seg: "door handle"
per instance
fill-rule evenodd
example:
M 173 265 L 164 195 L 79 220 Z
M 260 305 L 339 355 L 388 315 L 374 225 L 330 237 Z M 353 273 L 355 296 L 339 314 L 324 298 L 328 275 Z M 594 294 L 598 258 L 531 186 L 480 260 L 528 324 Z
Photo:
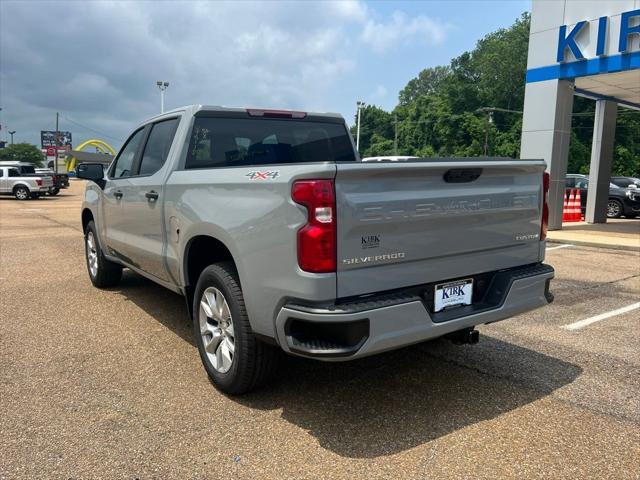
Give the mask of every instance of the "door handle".
M 159 195 L 156 191 L 152 190 L 150 191 L 145 193 L 145 196 L 148 200 L 153 201 L 157 200 L 159 196 Z
M 115 190 L 113 194 L 116 199 L 121 199 L 123 196 L 123 192 L 120 190 Z

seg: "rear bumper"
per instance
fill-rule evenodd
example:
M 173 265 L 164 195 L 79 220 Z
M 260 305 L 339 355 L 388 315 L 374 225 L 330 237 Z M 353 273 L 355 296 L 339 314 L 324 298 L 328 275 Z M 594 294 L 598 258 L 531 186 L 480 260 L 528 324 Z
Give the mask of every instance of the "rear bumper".
M 285 351 L 298 355 L 330 361 L 351 360 L 435 338 L 462 329 L 505 319 L 545 305 L 554 300 L 549 290 L 549 284 L 554 275 L 554 269 L 548 265 L 540 264 L 495 274 L 494 282 L 484 296 L 485 303 L 471 307 L 463 307 L 451 311 L 432 314 L 425 297 L 415 293 L 416 289 L 384 296 L 374 300 L 363 300 L 349 304 L 320 307 L 289 304 L 282 308 L 276 318 L 276 332 L 279 343 Z

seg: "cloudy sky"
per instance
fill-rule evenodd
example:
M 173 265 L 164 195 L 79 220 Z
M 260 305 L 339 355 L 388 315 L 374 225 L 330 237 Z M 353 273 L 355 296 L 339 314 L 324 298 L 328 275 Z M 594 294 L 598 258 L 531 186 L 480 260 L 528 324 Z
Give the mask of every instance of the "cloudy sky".
M 423 68 L 448 63 L 451 58 L 472 47 L 486 33 L 510 24 L 531 5 L 527 0 L 391 2 L 331 1 L 194 2 L 148 1 L 109 2 L 95 1 L 68 2 L 0 0 L 0 139 L 8 139 L 7 130 L 16 130 L 16 141 L 39 143 L 39 130 L 55 128 L 55 111 L 61 112 L 61 130 L 71 130 L 76 145 L 85 139 L 99 137 L 118 147 L 134 125 L 159 111 L 159 93 L 154 82 L 159 79 L 171 82 L 166 94 L 166 109 L 194 103 L 236 106 L 253 106 L 341 112 L 351 124 L 357 99 L 389 109 L 396 105 L 398 91 Z

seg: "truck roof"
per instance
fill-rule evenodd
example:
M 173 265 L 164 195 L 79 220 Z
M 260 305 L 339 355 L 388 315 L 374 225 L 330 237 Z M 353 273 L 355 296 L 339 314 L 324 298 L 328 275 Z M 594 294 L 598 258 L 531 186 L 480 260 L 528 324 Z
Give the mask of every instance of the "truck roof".
M 176 108 L 166 112 L 151 117 L 140 123 L 145 124 L 151 121 L 163 118 L 177 113 L 181 113 L 185 112 L 194 116 L 199 112 L 245 114 L 249 111 L 264 111 L 296 113 L 303 113 L 308 117 L 316 117 L 331 118 L 337 120 L 344 121 L 341 114 L 333 112 L 315 112 L 276 108 L 241 107 L 234 107 L 211 105 L 194 104 Z

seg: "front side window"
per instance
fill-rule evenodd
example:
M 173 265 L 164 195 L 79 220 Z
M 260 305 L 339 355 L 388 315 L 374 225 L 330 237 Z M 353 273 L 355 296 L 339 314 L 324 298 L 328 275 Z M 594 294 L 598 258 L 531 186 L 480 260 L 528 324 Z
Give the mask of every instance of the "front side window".
M 178 118 L 162 121 L 154 124 L 148 138 L 141 161 L 139 175 L 150 175 L 158 171 L 164 164 L 167 158 L 176 130 Z
M 282 120 L 258 118 L 236 118 L 198 117 L 195 121 L 189 144 L 185 168 L 206 168 L 296 163 L 355 161 L 354 149 L 344 124 L 307 120 Z
M 116 159 L 113 171 L 112 176 L 115 179 L 128 177 L 132 175 L 132 169 L 136 154 L 143 138 L 144 129 L 140 129 L 131 136 Z

